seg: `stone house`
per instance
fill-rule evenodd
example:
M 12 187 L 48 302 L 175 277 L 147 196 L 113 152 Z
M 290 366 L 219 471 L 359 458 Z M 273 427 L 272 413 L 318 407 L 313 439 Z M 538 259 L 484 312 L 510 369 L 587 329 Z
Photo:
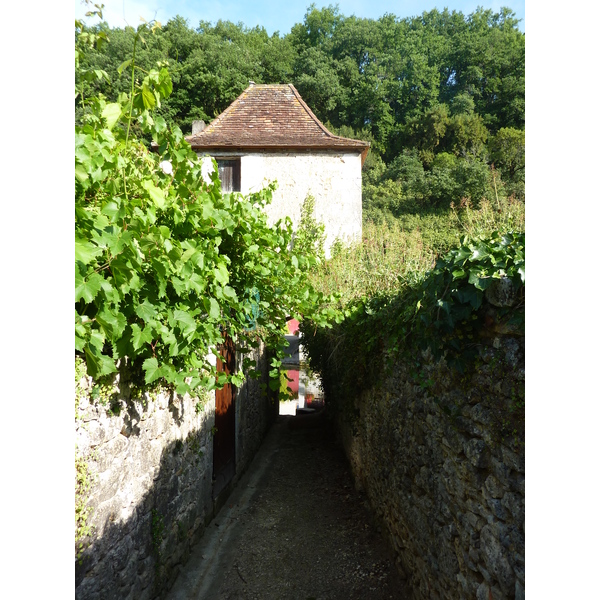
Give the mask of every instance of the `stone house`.
M 217 160 L 223 191 L 238 191 L 244 194 L 259 190 L 272 181 L 277 181 L 278 187 L 267 210 L 270 224 L 288 215 L 296 228 L 300 222 L 301 208 L 307 196 L 312 195 L 315 199 L 314 217 L 325 225 L 325 249 L 327 256 L 334 240 L 348 241 L 360 239 L 362 227 L 361 171 L 370 143 L 334 135 L 327 130 L 302 99 L 293 85 L 257 85 L 252 84 L 220 115 L 206 127 L 202 121 L 194 123 L 192 135 L 186 138 L 198 155 L 211 155 Z

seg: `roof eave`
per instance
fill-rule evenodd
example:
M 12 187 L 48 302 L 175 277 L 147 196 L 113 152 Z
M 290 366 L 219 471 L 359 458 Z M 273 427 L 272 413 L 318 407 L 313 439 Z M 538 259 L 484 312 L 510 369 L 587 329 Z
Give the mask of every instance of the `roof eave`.
M 222 143 L 199 143 L 185 139 L 190 143 L 191 147 L 194 151 L 229 150 L 239 150 L 243 151 L 254 150 L 280 150 L 284 151 L 295 150 L 339 150 L 350 151 L 360 153 L 368 152 L 370 145 L 369 143 L 349 145 L 333 144 L 279 144 L 257 143 L 228 144 Z

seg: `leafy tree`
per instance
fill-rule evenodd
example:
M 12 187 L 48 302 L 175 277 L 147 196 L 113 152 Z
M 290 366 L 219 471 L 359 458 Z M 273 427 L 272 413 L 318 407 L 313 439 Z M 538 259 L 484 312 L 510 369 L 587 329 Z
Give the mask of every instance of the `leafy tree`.
M 295 71 L 295 84 L 306 103 L 313 107 L 318 117 L 326 121 L 333 112 L 334 113 L 339 104 L 342 93 L 342 89 L 335 69 L 335 65 L 330 57 L 320 49 L 315 47 L 309 47 L 297 57 Z
M 465 157 L 469 156 L 481 158 L 485 158 L 486 144 L 488 136 L 488 131 L 484 124 L 481 116 L 473 113 L 461 113 L 453 116 L 448 120 L 446 134 L 442 147 L 449 150 L 458 156 Z
M 389 176 L 400 183 L 405 196 L 409 197 L 419 202 L 425 199 L 424 193 L 426 185 L 426 175 L 424 167 L 415 150 L 405 150 L 402 154 L 397 157 L 389 166 L 385 177 Z
M 516 183 L 524 180 L 525 162 L 525 131 L 512 128 L 501 128 L 495 136 L 490 141 L 490 158 L 501 171 L 503 176 L 507 182 Z
M 317 221 L 314 215 L 315 205 L 315 197 L 309 194 L 305 199 L 301 208 L 301 217 L 298 229 L 294 237 L 293 244 L 293 249 L 301 254 L 315 255 L 319 262 L 325 259 L 324 245 L 325 239 L 325 225 Z
M 287 35 L 269 34 L 262 27 L 246 28 L 243 24 L 220 20 L 215 24 L 202 21 L 194 28 L 180 15 L 137 42 L 136 62 L 147 73 L 158 63 L 169 68 L 174 92 L 160 101 L 155 110 L 169 126 L 176 125 L 189 133 L 193 119 L 213 120 L 246 88 L 250 80 L 260 83 L 293 83 L 317 116 L 340 135 L 368 140 L 372 144 L 363 174 L 365 215 L 371 206 L 387 207 L 395 212 L 444 205 L 460 194 L 455 185 L 464 180 L 470 182 L 463 195 L 482 196 L 483 166 L 497 168 L 492 176 L 499 191 L 524 198 L 524 36 L 513 13 L 505 8 L 497 12 L 480 8 L 468 15 L 456 11 L 434 10 L 406 19 L 388 13 L 377 20 L 343 16 L 336 5 L 318 8 L 312 3 L 303 18 Z M 118 68 L 131 54 L 137 34 L 132 28 L 112 29 L 102 23 L 86 30 L 85 35 L 95 35 L 101 43 L 85 52 L 77 77 L 76 119 L 80 120 L 86 109 L 81 99 L 101 92 L 110 102 L 117 102 L 120 94 L 130 92 L 129 71 Z M 420 165 L 411 162 L 412 175 L 396 178 L 396 158 L 414 156 Z M 468 162 L 450 167 L 435 160 L 443 152 Z M 136 120 L 130 124 L 135 135 L 150 142 Z M 377 156 L 382 162 L 375 171 L 371 157 Z M 136 86 L 143 81 L 142 70 L 136 71 Z
M 431 170 L 426 176 L 424 195 L 428 198 L 429 202 L 435 206 L 450 206 L 451 202 L 458 204 L 463 197 L 476 203 L 485 198 L 492 198 L 493 194 L 490 183 L 490 174 L 489 169 L 483 161 L 474 158 L 466 159 L 460 159 L 451 154 L 441 153 L 434 160 Z
M 328 47 L 336 29 L 343 17 L 339 14 L 339 9 L 337 5 L 330 5 L 318 10 L 313 2 L 308 8 L 302 24 L 297 24 L 292 27 L 290 36 L 294 45 L 305 49 L 311 47 Z
M 424 163 L 428 165 L 433 161 L 435 151 L 446 134 L 446 130 L 450 122 L 448 107 L 444 104 L 440 104 L 428 110 L 423 114 L 412 118 L 408 121 L 405 127 L 405 133 L 406 139 L 409 145 L 419 150 L 419 154 Z

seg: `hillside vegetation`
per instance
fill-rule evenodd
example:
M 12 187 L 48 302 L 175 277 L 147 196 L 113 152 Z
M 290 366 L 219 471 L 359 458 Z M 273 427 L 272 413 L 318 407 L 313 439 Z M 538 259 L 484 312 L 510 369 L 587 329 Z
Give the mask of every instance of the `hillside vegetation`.
M 86 354 L 89 369 L 99 374 L 109 373 L 120 356 L 138 356 L 148 382 L 162 377 L 182 391 L 208 345 L 221 337 L 219 328 L 224 318 L 232 332 L 243 333 L 258 305 L 261 324 L 276 333 L 289 313 L 302 317 L 308 351 L 316 371 L 324 353 L 351 342 L 357 363 L 380 359 L 382 330 L 399 342 L 436 343 L 460 360 L 471 331 L 484 318 L 478 314 L 482 295 L 493 280 L 508 278 L 523 297 L 525 164 L 524 109 L 524 37 L 511 10 L 477 10 L 471 14 L 435 10 L 403 20 L 388 14 L 376 20 L 342 16 L 336 6 L 318 9 L 311 4 L 303 20 L 284 35 L 225 21 L 192 26 L 182 17 L 141 29 L 77 26 L 76 45 L 80 49 L 76 74 L 76 111 L 79 176 L 76 191 L 78 239 L 81 245 L 77 275 L 77 349 Z M 217 177 L 204 180 L 203 168 L 182 138 L 194 119 L 213 120 L 247 87 L 250 80 L 260 83 L 293 83 L 314 112 L 335 134 L 367 140 L 372 145 L 363 169 L 363 241 L 351 247 L 335 246 L 331 261 L 318 260 L 320 228 L 306 209 L 291 258 L 277 249 L 287 248 L 292 235 L 290 222 L 271 232 L 251 204 L 268 201 L 271 189 L 246 204 L 234 205 L 221 193 Z M 201 241 L 203 260 L 197 264 L 198 288 L 182 276 L 187 257 Z M 253 244 L 240 223 L 251 214 L 262 237 Z M 109 157 L 99 166 L 98 143 L 122 158 Z M 125 263 L 121 240 L 125 234 L 133 263 Z M 159 144 L 159 156 L 146 151 L 152 138 Z M 132 286 L 121 280 L 119 270 L 133 274 Z M 149 214 L 142 214 L 130 200 L 132 195 Z M 214 373 L 192 383 L 207 386 Z M 152 232 L 151 244 L 134 243 Z M 165 159 L 175 173 L 160 172 Z M 140 249 L 145 254 L 142 268 L 138 263 Z M 153 256 L 157 242 L 164 255 Z M 143 312 L 149 302 L 155 312 Z
M 264 28 L 251 28 L 227 21 L 191 23 L 179 16 L 169 21 L 138 45 L 136 59 L 139 68 L 149 72 L 157 63 L 167 64 L 173 81 L 173 93 L 156 109 L 169 126 L 174 125 L 189 133 L 193 119 L 213 120 L 247 87 L 250 80 L 260 83 L 293 83 L 313 111 L 336 134 L 371 141 L 371 148 L 363 172 L 363 199 L 365 220 L 388 222 L 406 215 L 445 213 L 465 197 L 476 205 L 482 198 L 493 199 L 497 195 L 524 199 L 524 158 L 525 38 L 512 11 L 502 8 L 499 13 L 480 8 L 471 14 L 434 10 L 415 17 L 400 19 L 389 13 L 376 20 L 343 16 L 336 7 L 316 8 L 314 4 L 309 7 L 302 23 L 295 24 L 289 33 L 268 35 Z M 136 30 L 113 28 L 101 24 L 92 29 L 105 34 L 111 42 L 86 54 L 86 69 L 107 74 L 88 81 L 77 81 L 78 89 L 83 86 L 83 97 L 100 92 L 113 102 L 132 85 L 122 64 L 132 52 Z M 85 112 L 80 96 L 75 108 L 78 119 Z

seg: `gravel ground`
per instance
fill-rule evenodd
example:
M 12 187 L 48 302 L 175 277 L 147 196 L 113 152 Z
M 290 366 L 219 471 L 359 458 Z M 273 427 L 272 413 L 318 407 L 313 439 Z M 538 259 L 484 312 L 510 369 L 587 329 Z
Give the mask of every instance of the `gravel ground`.
M 347 461 L 339 445 L 335 442 L 331 428 L 321 414 L 297 417 L 280 417 L 269 433 L 261 449 L 224 508 L 209 527 L 169 596 L 173 600 L 201 600 L 296 600 L 407 599 L 411 596 L 405 582 L 399 578 L 385 542 L 370 519 L 364 496 L 354 489 Z

